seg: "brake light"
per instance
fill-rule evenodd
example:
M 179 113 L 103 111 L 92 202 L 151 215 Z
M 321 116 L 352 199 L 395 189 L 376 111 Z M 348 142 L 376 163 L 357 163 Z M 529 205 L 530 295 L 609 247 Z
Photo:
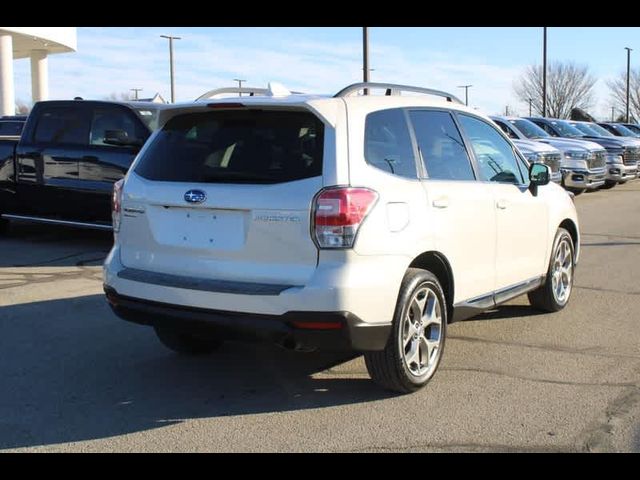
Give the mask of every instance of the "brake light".
M 359 228 L 375 204 L 378 198 L 378 193 L 368 188 L 339 187 L 321 190 L 315 197 L 313 208 L 313 226 L 314 240 L 319 248 L 352 248 Z
M 121 179 L 114 183 L 113 189 L 112 200 L 112 224 L 114 233 L 118 233 L 120 229 L 121 218 L 122 202 L 122 194 L 124 179 Z

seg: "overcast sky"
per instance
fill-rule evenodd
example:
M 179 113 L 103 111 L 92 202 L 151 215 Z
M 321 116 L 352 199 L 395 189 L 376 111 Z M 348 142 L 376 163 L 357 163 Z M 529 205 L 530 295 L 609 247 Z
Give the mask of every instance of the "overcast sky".
M 333 93 L 362 78 L 362 31 L 360 27 L 306 27 L 302 28 L 210 27 L 189 28 L 181 27 L 78 27 L 78 49 L 76 53 L 54 55 L 49 58 L 50 99 L 67 99 L 76 96 L 101 99 L 112 93 L 130 92 L 130 88 L 142 88 L 141 97 L 149 97 L 158 92 L 166 99 L 170 98 L 168 41 L 158 35 L 167 34 L 183 37 L 175 42 L 176 101 L 188 101 L 213 88 L 235 85 L 234 78 L 246 79 L 250 86 L 265 86 L 270 81 L 278 81 L 292 90 L 317 93 Z M 542 27 L 433 27 L 411 28 L 370 27 L 370 54 L 371 80 L 425 86 L 449 91 L 464 99 L 464 92 L 458 85 L 473 84 L 469 91 L 470 104 L 489 114 L 503 113 L 507 104 L 515 114 L 528 114 L 528 106 L 517 100 L 513 93 L 513 83 L 527 65 L 542 62 Z M 598 104 L 593 113 L 599 116 L 610 116 L 611 102 L 606 80 L 626 70 L 626 46 L 636 49 L 631 56 L 640 55 L 640 28 L 549 27 L 548 32 L 548 60 L 569 60 L 588 65 L 598 80 L 596 87 Z M 27 102 L 31 100 L 29 59 L 15 61 L 16 98 Z

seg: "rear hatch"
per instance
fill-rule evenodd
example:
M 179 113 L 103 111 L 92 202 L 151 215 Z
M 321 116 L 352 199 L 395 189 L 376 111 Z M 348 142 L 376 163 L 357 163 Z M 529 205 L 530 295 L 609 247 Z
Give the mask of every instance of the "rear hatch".
M 206 110 L 181 114 L 168 121 L 142 153 L 127 181 L 122 206 L 123 217 L 119 238 L 122 264 L 130 269 L 178 276 L 227 281 L 274 284 L 287 286 L 304 285 L 317 265 L 317 250 L 310 236 L 310 209 L 314 195 L 322 188 L 324 124 L 309 111 L 299 110 L 242 109 Z

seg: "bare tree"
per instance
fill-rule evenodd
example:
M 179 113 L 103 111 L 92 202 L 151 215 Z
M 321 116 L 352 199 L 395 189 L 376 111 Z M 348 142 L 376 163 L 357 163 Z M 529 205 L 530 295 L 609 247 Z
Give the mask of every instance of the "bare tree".
M 586 111 L 594 105 L 594 94 L 593 89 L 597 79 L 589 71 L 588 66 L 576 64 L 572 62 L 562 62 L 556 61 L 549 64 L 547 70 L 547 116 L 554 118 L 569 118 L 573 108 L 580 108 Z M 542 94 L 543 89 L 542 80 L 543 74 L 541 65 L 530 65 L 515 83 L 514 88 L 517 97 L 528 106 L 531 100 L 533 114 L 542 114 Z
M 613 104 L 617 112 L 623 112 L 620 116 L 626 122 L 626 71 L 620 73 L 617 77 L 606 82 L 610 90 Z M 640 68 L 630 70 L 629 95 L 629 110 L 630 120 L 635 123 L 640 119 Z
M 32 105 L 21 100 L 17 100 L 16 103 L 16 114 L 22 115 L 27 114 L 30 112 Z

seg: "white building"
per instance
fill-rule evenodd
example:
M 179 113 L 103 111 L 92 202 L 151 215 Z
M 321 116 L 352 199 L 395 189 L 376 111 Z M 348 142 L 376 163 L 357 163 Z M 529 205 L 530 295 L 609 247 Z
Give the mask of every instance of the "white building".
M 48 99 L 48 64 L 47 57 L 51 54 L 73 52 L 77 50 L 77 34 L 76 27 L 0 27 L 0 115 L 13 115 L 15 111 L 15 97 L 13 63 L 14 59 L 31 58 L 31 72 L 32 98 L 34 102 Z

